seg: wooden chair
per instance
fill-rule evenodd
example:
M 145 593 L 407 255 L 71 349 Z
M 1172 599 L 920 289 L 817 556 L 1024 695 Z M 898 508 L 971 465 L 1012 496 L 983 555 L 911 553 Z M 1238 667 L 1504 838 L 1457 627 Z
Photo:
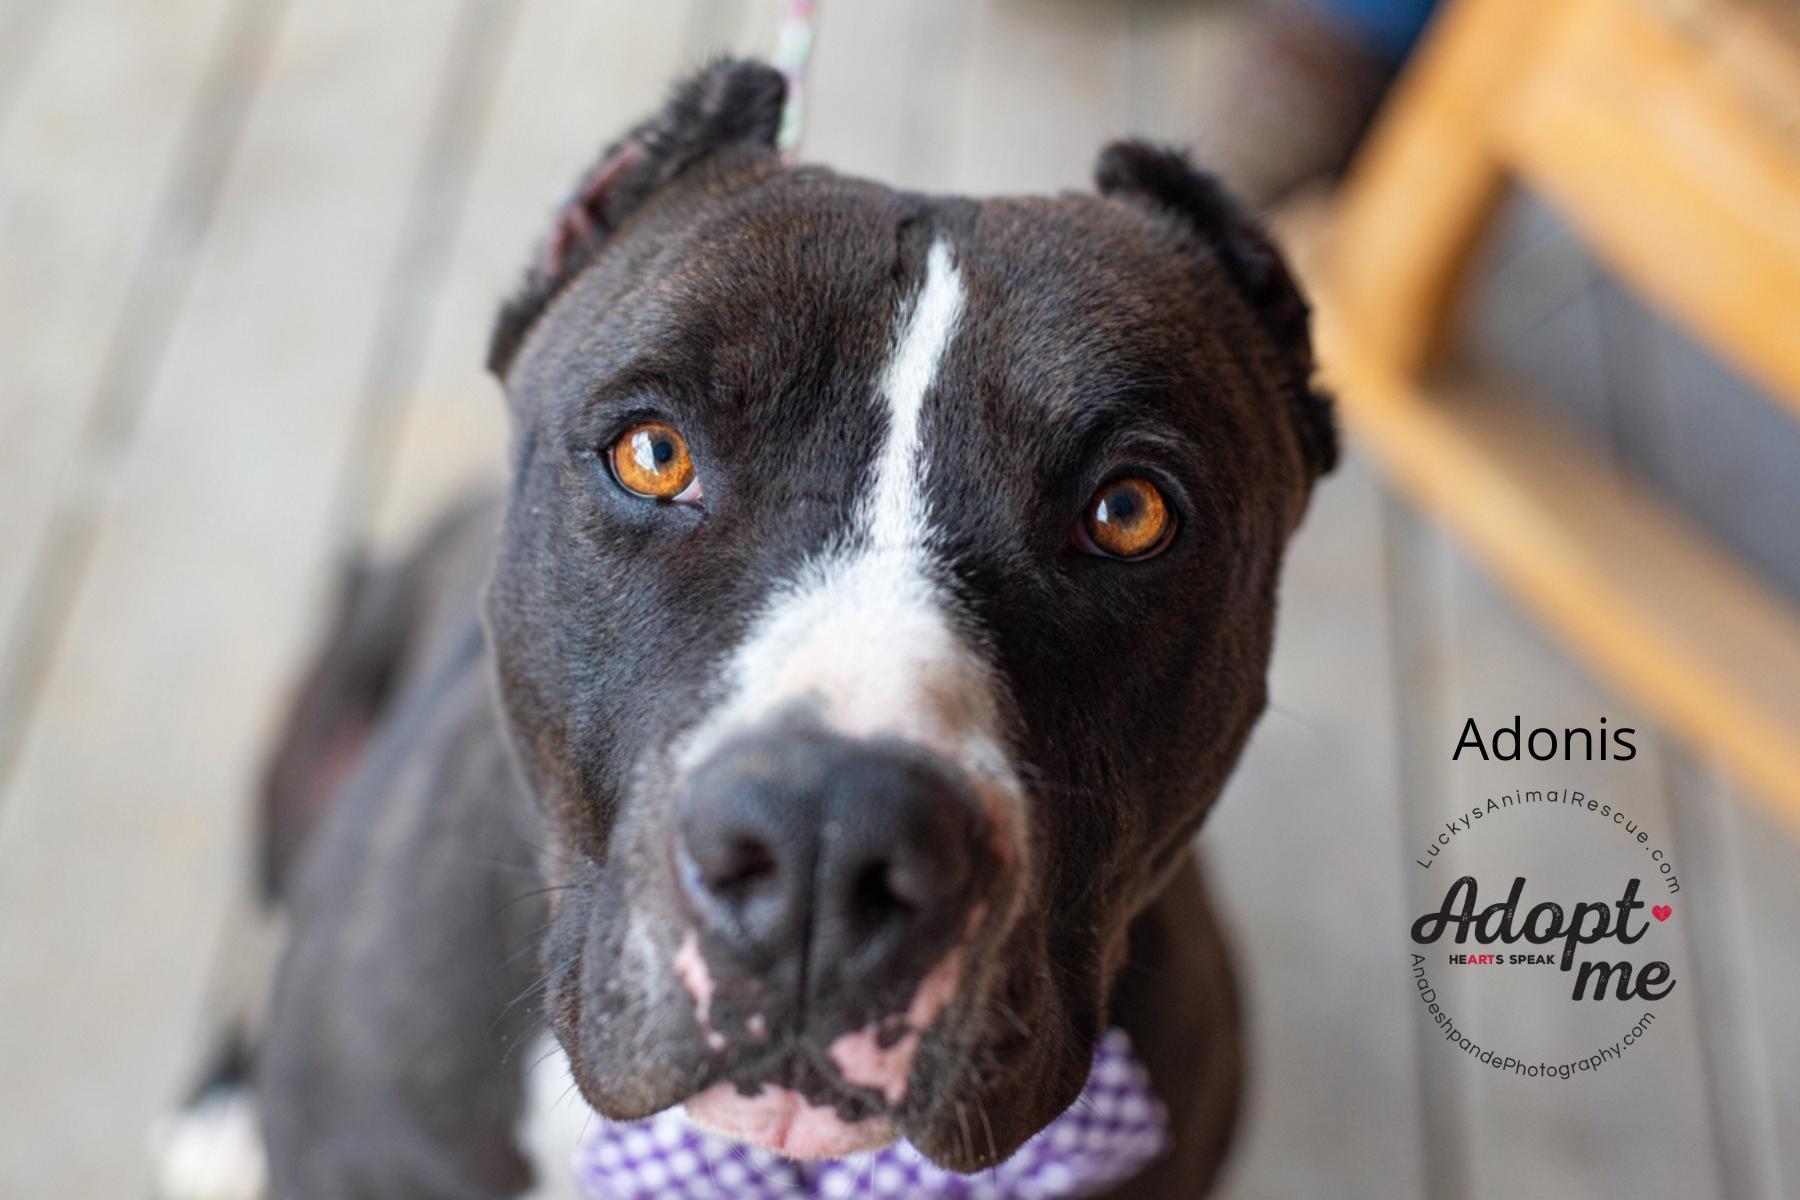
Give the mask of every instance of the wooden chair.
M 1406 495 L 1446 525 L 1600 676 L 1746 786 L 1800 835 L 1800 616 L 1681 514 L 1620 474 L 1569 429 L 1504 402 L 1496 385 L 1455 367 L 1444 343 L 1473 249 L 1511 181 L 1542 195 L 1618 277 L 1800 416 L 1800 36 L 1777 0 L 1449 0 L 1371 131 L 1328 218 L 1300 230 L 1297 256 L 1315 297 L 1322 362 L 1347 424 Z

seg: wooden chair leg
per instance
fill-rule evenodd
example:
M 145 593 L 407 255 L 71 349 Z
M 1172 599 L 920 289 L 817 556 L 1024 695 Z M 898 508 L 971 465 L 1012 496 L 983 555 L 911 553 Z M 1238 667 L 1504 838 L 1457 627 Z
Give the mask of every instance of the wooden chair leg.
M 1537 66 L 1515 91 L 1492 133 L 1518 178 L 1553 205 L 1607 268 L 1800 416 L 1800 330 L 1794 317 L 1800 302 L 1800 139 L 1782 137 L 1777 122 L 1782 110 L 1800 117 L 1800 77 L 1788 76 L 1785 96 L 1770 94 L 1760 110 L 1751 100 L 1741 64 L 1680 34 L 1639 0 L 1561 0 L 1562 16 L 1539 50 Z M 1800 53 L 1789 64 L 1800 70 Z

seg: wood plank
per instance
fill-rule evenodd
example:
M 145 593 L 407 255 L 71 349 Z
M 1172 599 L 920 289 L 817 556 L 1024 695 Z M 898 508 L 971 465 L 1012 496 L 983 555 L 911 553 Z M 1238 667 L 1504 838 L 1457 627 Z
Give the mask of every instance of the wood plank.
M 1173 4 L 1165 0 L 1131 0 L 1129 18 L 1129 129 L 1123 132 L 1191 150 L 1195 162 L 1204 167 L 1213 157 L 1215 141 L 1224 137 L 1237 100 L 1228 91 L 1244 74 L 1244 47 L 1259 16 L 1256 6 L 1236 4 Z
M 0 5 L 0 131 L 4 127 L 21 88 L 33 69 L 41 60 L 38 53 L 47 39 L 48 32 L 57 12 L 65 6 L 46 0 L 4 0 Z
M 937 129 L 949 152 L 949 179 L 931 184 L 974 193 L 1052 192 L 1068 188 L 1088 189 L 1094 161 L 1103 144 L 1126 133 L 1129 123 L 1129 15 L 1126 5 L 1016 0 L 985 0 L 970 7 L 967 60 L 945 112 L 956 114 Z
M 1742 802 L 1717 776 L 1685 754 L 1664 756 L 1676 838 L 1685 874 L 1696 880 L 1683 924 L 1697 986 L 1714 1143 L 1719 1155 L 1724 1194 L 1733 1198 L 1790 1195 L 1782 1179 L 1800 1179 L 1800 1156 L 1790 1132 L 1800 1127 L 1800 1088 L 1791 1087 L 1792 1065 L 1800 1061 L 1800 1040 L 1790 1016 L 1800 1002 L 1800 966 L 1793 952 L 1794 930 L 1800 926 L 1800 847 Z M 1786 1108 L 1778 1114 L 1774 1101 L 1778 1086 Z
M 1800 1180 L 1800 1069 L 1800 1023 L 1793 1018 L 1800 1009 L 1800 956 L 1795 953 L 1795 931 L 1800 928 L 1800 850 L 1782 827 L 1753 808 L 1718 805 L 1731 829 L 1728 878 L 1741 888 L 1742 935 L 1747 942 L 1738 974 L 1723 991 L 1733 1005 L 1721 1011 L 1721 1020 L 1746 1022 L 1747 1053 L 1752 1056 L 1742 1077 L 1748 1087 L 1768 1086 L 1772 1113 L 1766 1119 L 1773 1133 L 1774 1165 L 1760 1167 L 1777 1181 L 1769 1190 L 1742 1194 L 1791 1195 Z M 1757 1114 L 1759 1101 L 1754 1093 L 1742 1102 L 1749 1115 Z
M 1793 516 L 1800 507 L 1800 422 L 1688 338 L 1665 328 L 1646 353 L 1645 369 L 1654 385 L 1632 398 L 1634 407 L 1661 400 L 1648 424 L 1658 426 L 1667 458 L 1653 467 L 1653 479 L 1671 489 L 1683 507 L 1720 534 L 1779 591 L 1800 602 L 1800 522 Z
M 0 819 L 0 993 L 8 997 L 0 1048 L 11 1086 L 32 1100 L 9 1116 L 4 1191 L 26 1196 L 143 1194 L 143 1132 L 196 1058 L 194 1015 L 223 911 L 240 893 L 249 790 L 272 715 L 324 595 L 330 489 L 350 441 L 358 383 L 370 358 L 382 284 L 407 219 L 410 187 L 457 28 L 458 9 L 426 0 L 401 0 L 375 7 L 297 5 L 282 25 L 260 90 L 132 444 L 102 492 L 103 525 Z M 93 1071 L 106 1075 L 101 1103 Z
M 723 55 L 749 56 L 767 60 L 775 49 L 778 27 L 783 7 L 781 0 L 690 0 L 682 70 L 694 69 L 709 59 Z
M 848 4 L 823 0 L 819 5 L 807 120 L 800 149 L 803 160 L 818 162 L 844 174 L 865 176 L 893 186 L 918 187 L 918 180 L 901 178 L 908 110 L 905 104 L 913 62 L 907 50 L 911 38 L 921 29 L 919 15 L 912 0 L 863 0 Z
M 912 20 L 902 49 L 906 63 L 899 151 L 898 184 L 922 191 L 952 191 L 962 186 L 955 171 L 956 139 L 963 126 L 971 123 L 957 104 L 972 60 L 971 29 L 981 6 L 968 0 L 915 0 L 907 6 Z
M 1451 704 L 1453 659 L 1458 654 L 1451 623 L 1457 561 L 1449 541 L 1390 489 L 1384 486 L 1381 554 L 1388 597 L 1399 782 L 1401 856 L 1398 864 L 1410 913 L 1426 912 L 1441 895 L 1435 881 L 1410 868 L 1418 851 L 1406 839 L 1415 829 L 1434 828 L 1444 793 L 1443 751 L 1436 743 L 1434 719 Z M 1412 1026 L 1422 1107 L 1423 1153 L 1421 1165 L 1428 1197 L 1463 1200 L 1470 1195 L 1468 1148 L 1474 1080 L 1465 1072 L 1444 1071 L 1437 1029 L 1414 1008 Z M 1469 979 L 1452 975 L 1442 979 L 1439 1001 L 1447 1006 L 1466 1005 Z M 1407 1007 L 1419 1003 L 1415 985 Z
M 1318 492 L 1287 557 L 1271 680 L 1271 705 L 1199 841 L 1239 959 L 1250 1040 L 1248 1103 L 1224 1191 L 1231 1196 L 1425 1195 L 1418 1046 L 1402 946 L 1409 905 L 1402 871 L 1395 731 L 1396 696 L 1388 662 L 1393 643 L 1379 542 L 1382 504 L 1367 463 L 1353 456 Z M 1381 1103 L 1352 1103 L 1347 1098 L 1376 1096 Z M 1353 922 L 1325 915 L 1355 913 Z
M 1520 1078 L 1471 1060 L 1463 1050 L 1439 1039 L 1428 1051 L 1427 1069 L 1469 1077 L 1464 1167 L 1470 1197 L 1661 1194 L 1700 1198 L 1720 1195 L 1700 1025 L 1705 1002 L 1684 930 L 1705 885 L 1675 839 L 1669 796 L 1662 783 L 1660 732 L 1616 697 L 1601 693 L 1463 559 L 1458 558 L 1451 595 L 1448 703 L 1425 715 L 1424 744 L 1439 763 L 1439 786 L 1431 824 L 1406 831 L 1419 858 L 1434 833 L 1475 805 L 1527 788 L 1572 788 L 1626 813 L 1675 866 L 1681 893 L 1667 896 L 1647 852 L 1620 826 L 1580 806 L 1544 803 L 1490 812 L 1414 873 L 1429 880 L 1433 911 L 1454 879 L 1467 873 L 1481 881 L 1480 906 L 1501 898 L 1516 874 L 1528 878 L 1526 902 L 1617 899 L 1629 878 L 1640 878 L 1644 904 L 1672 903 L 1672 923 L 1653 922 L 1632 959 L 1667 961 L 1677 989 L 1653 1006 L 1656 1019 L 1644 1040 L 1594 1074 L 1564 1080 Z M 1577 1010 L 1570 979 L 1552 968 L 1503 968 L 1505 975 L 1476 978 L 1480 968 L 1463 968 L 1448 1010 L 1483 1045 L 1554 1063 L 1572 1061 L 1621 1038 L 1641 1013 L 1641 1005 L 1614 1002 Z M 1470 751 L 1451 761 L 1466 719 L 1474 718 L 1487 737 L 1517 716 L 1524 730 L 1633 727 L 1636 755 L 1627 761 L 1560 757 L 1550 762 L 1485 760 Z M 1434 985 L 1458 977 L 1442 944 L 1427 955 Z
M 1621 384 L 1608 369 L 1614 360 L 1600 349 L 1612 344 L 1601 337 L 1602 276 L 1553 211 L 1528 193 L 1515 192 L 1502 204 L 1471 269 L 1463 323 L 1456 333 L 1460 352 L 1478 369 L 1493 369 L 1517 381 L 1596 442 L 1603 445 L 1614 427 L 1612 399 Z
M 507 61 L 520 6 L 485 3 L 468 8 L 454 56 L 460 74 L 443 89 L 408 205 L 410 212 L 384 286 L 375 346 L 362 387 L 351 456 L 338 489 L 338 513 L 334 521 L 341 556 L 349 558 L 347 529 L 362 531 L 378 508 L 408 397 L 417 389 L 448 289 L 454 245 L 467 214 L 473 177 L 489 144 L 484 137 L 499 74 Z
M 62 4 L 52 22 L 48 3 L 36 4 L 46 36 L 32 60 L 53 66 L 20 74 L 11 117 L 0 132 L 0 318 L 10 330 L 0 395 L 0 475 L 9 482 L 0 520 L 0 779 L 28 707 L 30 687 L 64 600 L 55 550 L 69 539 L 51 533 L 56 515 L 79 505 L 85 488 L 112 467 L 119 413 L 137 396 L 166 332 L 161 319 L 179 299 L 245 104 L 245 82 L 267 37 L 268 18 L 260 13 L 232 15 L 232 0 L 182 0 L 164 10 L 125 0 Z

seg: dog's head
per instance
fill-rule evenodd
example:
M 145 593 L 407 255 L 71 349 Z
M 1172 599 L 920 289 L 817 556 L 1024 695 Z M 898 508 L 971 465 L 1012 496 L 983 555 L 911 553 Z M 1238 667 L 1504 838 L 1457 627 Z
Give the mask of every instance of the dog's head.
M 1097 194 L 981 201 L 921 196 L 782 162 L 771 148 L 784 95 L 780 76 L 755 64 L 718 64 L 688 83 L 585 176 L 496 330 L 490 361 L 509 393 L 517 433 L 510 510 L 488 606 L 504 705 L 526 775 L 552 817 L 554 922 L 545 947 L 552 1021 L 587 1100 L 609 1116 L 635 1119 L 682 1101 L 699 1122 L 797 1155 L 842 1154 L 904 1135 L 938 1162 L 967 1171 L 1005 1155 L 1070 1103 L 1083 1084 L 1133 917 L 1152 899 L 1209 808 L 1263 706 L 1279 558 L 1335 446 L 1327 403 L 1313 391 L 1305 306 L 1263 234 L 1178 156 L 1126 142 L 1101 153 Z

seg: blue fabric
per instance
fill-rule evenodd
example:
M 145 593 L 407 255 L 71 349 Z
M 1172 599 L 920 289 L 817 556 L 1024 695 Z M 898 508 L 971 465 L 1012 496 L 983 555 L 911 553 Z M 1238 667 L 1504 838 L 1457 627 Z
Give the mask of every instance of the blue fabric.
M 1436 6 L 1438 0 L 1311 0 L 1315 7 L 1374 52 L 1398 64 L 1410 52 Z M 1528 4 L 1534 0 L 1519 0 Z

